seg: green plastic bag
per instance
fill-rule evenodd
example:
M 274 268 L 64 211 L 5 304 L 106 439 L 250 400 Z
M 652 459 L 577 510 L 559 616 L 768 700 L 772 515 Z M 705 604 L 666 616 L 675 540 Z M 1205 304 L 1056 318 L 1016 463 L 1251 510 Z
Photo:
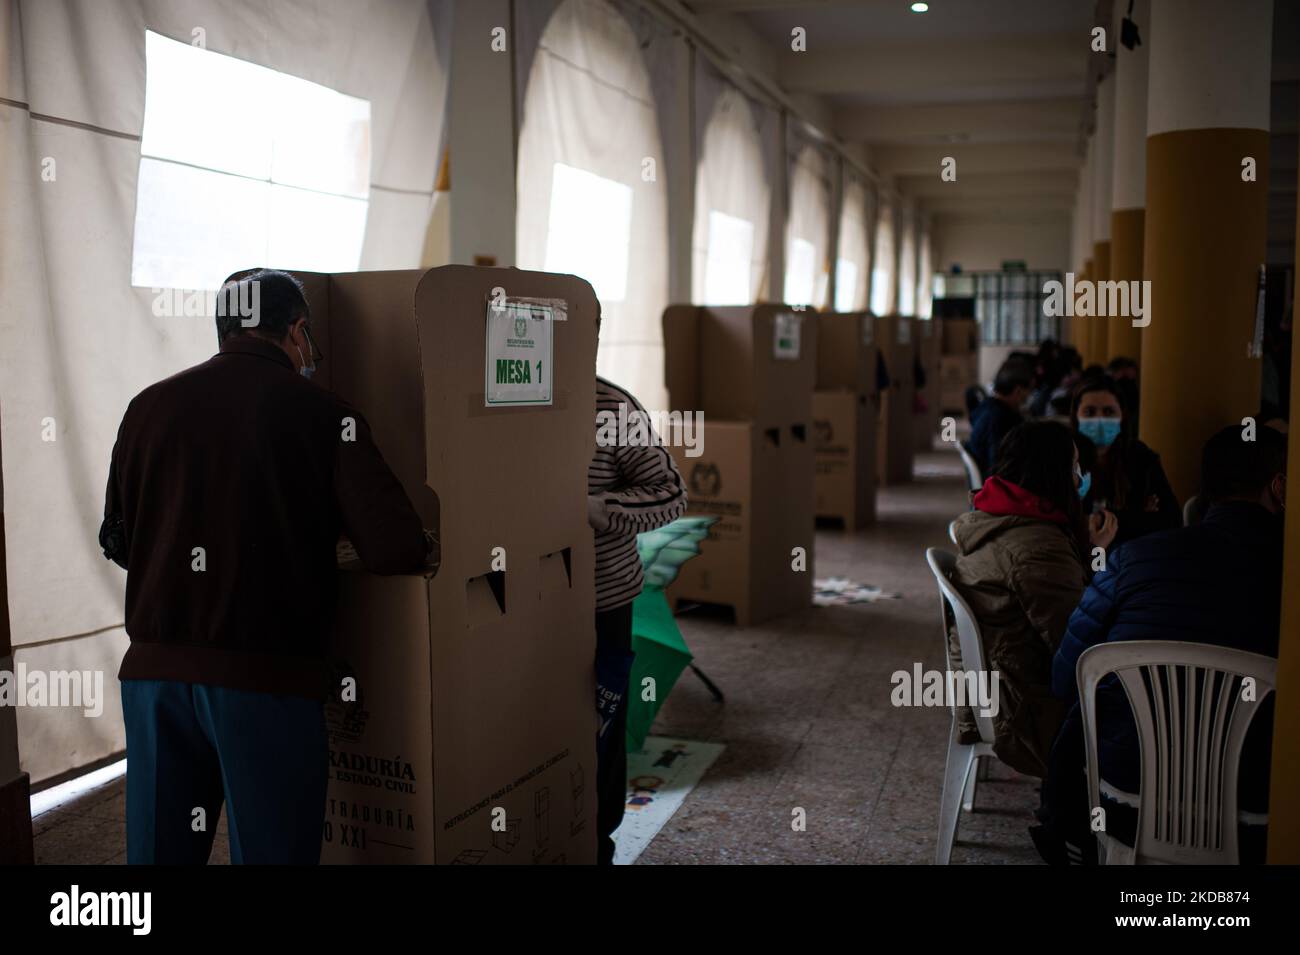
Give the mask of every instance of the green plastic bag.
M 645 588 L 632 604 L 632 646 L 635 656 L 629 680 L 626 741 L 629 753 L 641 750 L 658 711 L 680 675 L 693 658 L 677 625 L 663 589 L 677 576 L 682 563 L 699 553 L 699 546 L 717 517 L 684 517 L 661 528 L 638 535 L 638 548 L 645 574 Z

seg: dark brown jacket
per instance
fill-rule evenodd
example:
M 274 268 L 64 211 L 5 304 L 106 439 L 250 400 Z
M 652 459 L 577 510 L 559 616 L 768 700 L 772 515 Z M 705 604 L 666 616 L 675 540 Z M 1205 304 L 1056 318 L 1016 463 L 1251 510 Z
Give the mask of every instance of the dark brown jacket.
M 1065 524 L 1021 515 L 997 515 L 972 510 L 958 518 L 953 532 L 960 552 L 952 582 L 967 601 L 979 624 L 988 668 L 999 674 L 998 711 L 994 718 L 996 756 L 1015 769 L 1042 778 L 1046 772 L 1046 759 L 1065 715 L 1065 706 L 1051 694 L 1051 670 L 1053 657 L 1086 584 L 1085 569 L 1078 549 Z M 955 634 L 950 634 L 950 651 L 960 660 Z
M 126 627 L 131 643 L 118 673 L 121 679 L 166 679 L 322 699 L 326 691 L 323 653 L 334 620 L 337 539 L 345 533 L 368 569 L 382 574 L 420 571 L 427 549 L 420 519 L 374 443 L 363 417 L 339 398 L 296 373 L 286 355 L 273 344 L 247 335 L 228 339 L 214 358 L 145 389 L 130 402 L 121 424 L 110 467 L 101 540 L 105 555 L 127 568 Z

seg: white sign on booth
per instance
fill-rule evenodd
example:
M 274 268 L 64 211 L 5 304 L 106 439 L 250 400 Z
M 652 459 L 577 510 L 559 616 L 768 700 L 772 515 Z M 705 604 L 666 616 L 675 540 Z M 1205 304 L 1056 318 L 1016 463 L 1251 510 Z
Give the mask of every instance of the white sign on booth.
M 773 351 L 775 359 L 798 360 L 800 355 L 801 339 L 801 321 L 799 315 L 792 313 L 777 313 L 774 320 Z
M 554 310 L 552 306 L 530 302 L 507 301 L 489 303 L 486 317 L 485 406 L 552 405 Z

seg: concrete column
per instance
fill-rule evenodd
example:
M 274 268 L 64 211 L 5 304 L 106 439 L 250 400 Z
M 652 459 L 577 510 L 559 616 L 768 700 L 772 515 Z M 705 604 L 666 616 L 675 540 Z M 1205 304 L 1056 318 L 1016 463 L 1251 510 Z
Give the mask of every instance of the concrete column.
M 1071 252 L 1066 271 L 1074 273 L 1076 279 L 1081 275 L 1085 259 L 1084 244 L 1085 198 L 1081 184 L 1077 187 L 1072 215 Z M 1077 348 L 1081 348 L 1080 331 L 1083 323 L 1071 317 L 1063 316 L 1060 318 L 1061 340 L 1062 344 L 1068 343 Z M 1081 180 L 1085 172 L 1081 165 L 1079 172 Z
M 875 241 L 882 198 L 877 181 L 871 181 L 866 186 L 870 207 L 866 228 L 867 232 L 868 264 L 865 277 L 866 287 L 866 308 L 869 312 L 874 282 L 874 275 L 877 251 Z
M 1093 253 L 1093 208 L 1092 199 L 1094 172 L 1095 136 L 1089 135 L 1085 148 L 1084 164 L 1081 171 L 1079 192 L 1080 240 L 1079 260 L 1076 269 L 1076 280 L 1085 281 L 1091 269 Z M 1081 355 L 1085 366 L 1090 362 L 1090 342 L 1094 319 L 1085 317 L 1076 317 L 1071 319 L 1074 326 L 1074 343 Z
M 767 250 L 768 268 L 766 300 L 773 302 L 784 302 L 786 222 L 788 203 L 789 180 L 787 135 L 788 117 L 783 108 L 778 115 L 778 126 L 775 161 L 772 165 L 773 174 L 770 191 L 770 207 L 769 238 Z
M 837 155 L 830 157 L 830 205 L 829 226 L 830 232 L 827 245 L 828 275 L 827 303 L 824 311 L 834 312 L 838 280 L 838 264 L 839 238 L 842 218 L 845 182 L 844 159 Z
M 1101 79 L 1097 86 L 1096 130 L 1094 136 L 1093 168 L 1094 178 L 1091 192 L 1093 231 L 1092 269 L 1088 278 L 1094 282 L 1108 281 L 1110 272 L 1113 140 L 1115 105 L 1115 82 L 1113 76 Z M 1109 317 L 1095 317 L 1086 321 L 1090 323 L 1088 362 L 1104 364 L 1108 361 L 1108 328 L 1115 320 Z
M 1111 239 L 1109 278 L 1114 281 L 1140 281 L 1143 276 L 1143 244 L 1146 195 L 1146 134 L 1150 0 L 1136 0 L 1131 17 L 1139 28 L 1143 43 L 1130 51 L 1117 42 L 1114 78 L 1114 141 L 1111 200 Z M 1113 320 L 1107 323 L 1108 358 L 1123 356 L 1140 360 L 1142 332 L 1129 321 Z
M 1272 0 L 1153 0 L 1151 8 L 1147 134 L 1147 199 L 1144 242 L 1144 276 L 1151 284 L 1150 325 L 1143 330 L 1140 434 L 1161 455 L 1164 468 L 1180 501 L 1197 492 L 1201 448 L 1211 433 L 1258 411 L 1260 388 L 1260 359 L 1252 352 L 1258 272 L 1266 251 Z M 1257 165 L 1254 181 L 1243 181 L 1243 161 L 1249 158 Z
M 511 266 L 515 264 L 516 199 L 516 144 L 514 120 L 513 37 L 510 0 L 477 0 L 473 3 L 455 3 L 453 19 L 453 55 L 450 66 L 448 117 L 452 177 L 450 199 L 450 250 L 452 263 L 472 265 L 478 263 Z M 491 46 L 493 28 L 507 28 L 509 51 L 494 51 Z
M 669 265 L 669 301 L 673 303 L 692 302 L 693 262 L 692 252 L 696 186 L 694 76 L 694 47 L 681 38 L 674 38 L 672 52 L 677 81 L 674 85 L 674 101 L 669 115 L 676 128 L 664 138 L 665 166 L 672 171 L 668 183 Z

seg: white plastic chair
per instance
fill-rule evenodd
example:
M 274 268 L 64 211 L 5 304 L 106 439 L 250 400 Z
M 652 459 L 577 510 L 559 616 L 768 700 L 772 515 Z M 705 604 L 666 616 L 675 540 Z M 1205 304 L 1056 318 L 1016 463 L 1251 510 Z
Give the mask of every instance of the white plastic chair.
M 964 445 L 958 442 L 957 446 L 962 463 L 965 469 L 968 482 L 968 490 L 973 491 L 979 491 L 983 485 L 983 478 L 979 467 Z
M 1199 496 L 1193 494 L 1185 503 L 1183 509 L 1183 518 L 1184 526 L 1190 526 L 1201 521 L 1204 515 L 1204 511 Z
M 956 526 L 957 520 L 952 520 L 948 526 L 948 535 L 953 544 L 957 545 L 956 532 Z
M 1230 648 L 1182 641 L 1128 641 L 1096 645 L 1080 655 L 1076 671 L 1084 727 L 1090 807 L 1100 807 L 1099 793 L 1137 808 L 1138 818 L 1133 848 L 1098 832 L 1106 864 L 1238 864 L 1238 822 L 1266 823 L 1267 816 L 1240 814 L 1237 805 L 1237 784 L 1243 742 L 1258 707 L 1275 688 L 1277 662 L 1273 658 Z M 1141 752 L 1140 794 L 1133 796 L 1100 782 L 1097 762 L 1096 687 L 1110 673 L 1116 674 L 1125 690 L 1136 720 Z M 1254 680 L 1253 700 L 1242 699 L 1245 679 Z
M 991 716 L 983 715 L 977 705 L 972 707 L 981 740 L 977 743 L 964 744 L 959 741 L 957 708 L 954 704 L 941 802 L 935 864 L 947 865 L 955 839 L 961 810 L 973 811 L 980 759 L 993 756 L 994 727 Z M 968 604 L 950 581 L 958 559 L 955 554 L 935 548 L 927 548 L 926 557 L 940 590 L 945 656 L 950 671 L 958 669 L 949 656 L 947 635 L 950 621 L 956 625 L 962 659 L 960 670 L 985 673 L 983 646 L 978 624 Z

